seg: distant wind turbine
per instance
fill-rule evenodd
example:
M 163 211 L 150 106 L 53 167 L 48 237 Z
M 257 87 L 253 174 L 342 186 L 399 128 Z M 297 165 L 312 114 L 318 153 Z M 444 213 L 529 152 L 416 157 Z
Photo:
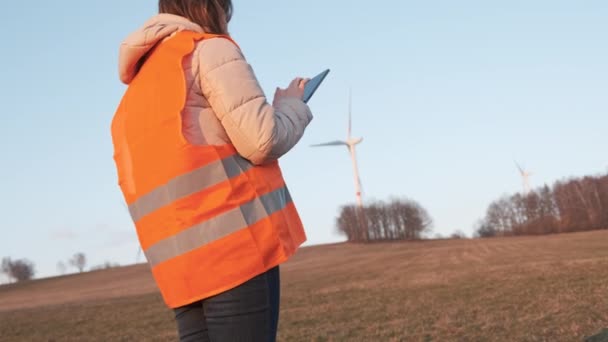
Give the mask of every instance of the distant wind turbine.
M 530 178 L 533 174 L 530 172 L 521 167 L 516 161 L 515 163 L 519 171 L 522 178 L 523 190 L 523 194 L 526 195 L 531 191 L 530 182 Z
M 339 140 L 320 144 L 312 145 L 312 147 L 340 146 L 347 146 L 352 162 L 353 169 L 354 175 L 354 182 L 355 186 L 356 196 L 357 205 L 361 208 L 363 207 L 361 184 L 356 156 L 356 150 L 355 146 L 362 142 L 364 138 L 354 138 L 351 136 L 352 128 L 352 93 L 349 93 L 348 127 L 347 132 L 347 137 L 345 141 Z

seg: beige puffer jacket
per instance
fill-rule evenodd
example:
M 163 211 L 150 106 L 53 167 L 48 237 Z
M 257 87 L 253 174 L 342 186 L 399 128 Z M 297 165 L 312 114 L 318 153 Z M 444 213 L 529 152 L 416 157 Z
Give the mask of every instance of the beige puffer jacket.
M 250 66 L 237 46 L 226 39 L 219 38 L 201 41 L 197 45 L 192 55 L 183 61 L 187 86 L 187 97 L 186 106 L 182 113 L 184 137 L 191 143 L 197 145 L 220 145 L 232 143 L 240 155 L 257 165 L 278 159 L 292 148 L 301 138 L 312 117 L 309 107 L 302 100 L 295 98 L 285 98 L 276 103 L 276 108 L 269 104 Z M 119 72 L 121 81 L 127 85 L 136 76 L 138 63 L 156 44 L 182 30 L 204 32 L 199 26 L 182 17 L 168 14 L 159 14 L 151 19 L 139 30 L 130 35 L 121 45 L 119 57 Z

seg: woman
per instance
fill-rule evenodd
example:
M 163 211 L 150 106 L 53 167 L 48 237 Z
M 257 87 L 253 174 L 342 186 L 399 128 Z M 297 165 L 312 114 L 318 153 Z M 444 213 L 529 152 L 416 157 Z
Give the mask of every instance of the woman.
M 138 236 L 164 300 L 174 310 L 181 341 L 273 341 L 276 336 L 279 308 L 279 264 L 285 262 L 305 240 L 303 228 L 280 171 L 277 159 L 286 153 L 299 141 L 312 118 L 310 110 L 302 100 L 305 81 L 297 77 L 286 90 L 277 88 L 272 105 L 268 104 L 252 70 L 236 44 L 227 34 L 227 26 L 232 14 L 231 0 L 159 0 L 159 14 L 147 22 L 143 28 L 130 35 L 121 46 L 119 62 L 120 78 L 128 87 L 112 123 L 112 132 L 119 183 L 137 229 Z

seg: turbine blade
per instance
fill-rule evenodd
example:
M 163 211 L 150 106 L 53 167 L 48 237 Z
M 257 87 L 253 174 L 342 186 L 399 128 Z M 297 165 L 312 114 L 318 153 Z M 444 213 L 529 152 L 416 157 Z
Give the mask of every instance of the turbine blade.
M 311 147 L 315 147 L 330 146 L 348 146 L 348 144 L 346 142 L 342 141 L 331 141 L 333 142 L 329 142 L 320 144 L 311 145 Z
M 348 126 L 347 139 L 350 139 L 351 137 L 352 125 L 352 89 L 350 89 L 349 92 L 349 109 L 348 116 L 349 114 L 348 122 Z
M 525 173 L 525 172 L 521 166 L 520 167 L 519 162 L 518 164 L 516 160 L 515 162 L 516 166 L 522 175 Z

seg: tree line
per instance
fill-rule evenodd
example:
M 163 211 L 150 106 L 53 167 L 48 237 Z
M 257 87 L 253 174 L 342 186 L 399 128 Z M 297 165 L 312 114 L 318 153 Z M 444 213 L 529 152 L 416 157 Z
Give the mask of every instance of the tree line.
M 360 208 L 355 205 L 346 205 L 341 207 L 339 211 L 339 215 L 336 221 L 337 230 L 342 234 L 346 236 L 349 242 L 371 242 L 405 240 L 418 240 L 423 238 L 423 234 L 429 232 L 432 226 L 433 220 L 426 210 L 420 204 L 413 200 L 407 199 L 394 199 L 388 202 L 376 201 L 371 203 Z
M 22 259 L 14 260 L 9 257 L 4 257 L 1 264 L 0 273 L 5 275 L 8 278 L 9 282 L 21 282 L 33 279 L 36 273 L 35 264 L 27 259 Z M 74 268 L 79 273 L 84 273 L 87 263 L 87 259 L 85 254 L 81 252 L 74 254 L 71 258 L 67 260 L 67 264 L 62 261 L 57 263 L 57 269 L 60 275 L 64 275 L 67 271 L 68 265 Z M 92 271 L 107 269 L 120 266 L 119 264 L 106 261 L 104 264 L 99 265 L 89 268 Z
M 590 230 L 608 229 L 608 175 L 601 176 L 588 176 L 580 178 L 574 178 L 556 182 L 551 188 L 547 185 L 525 194 L 517 194 L 500 198 L 490 204 L 483 219 L 479 222 L 476 231 L 476 236 L 483 237 L 535 235 L 586 231 Z

